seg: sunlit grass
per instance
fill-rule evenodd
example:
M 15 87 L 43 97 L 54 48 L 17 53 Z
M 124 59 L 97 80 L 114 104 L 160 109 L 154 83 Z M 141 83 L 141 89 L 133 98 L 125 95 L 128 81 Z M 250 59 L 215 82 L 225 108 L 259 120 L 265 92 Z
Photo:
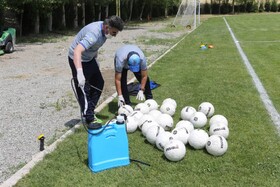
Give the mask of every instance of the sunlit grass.
M 56 151 L 50 154 L 15 186 L 74 186 L 273 186 L 277 187 L 280 183 L 280 154 L 279 135 L 260 99 L 259 95 L 240 57 L 222 18 L 212 18 L 202 24 L 197 30 L 186 37 L 180 44 L 164 57 L 157 62 L 149 71 L 149 76 L 161 85 L 158 89 L 153 90 L 154 98 L 159 104 L 166 98 L 171 97 L 177 101 L 177 109 L 173 118 L 176 123 L 180 118 L 180 110 L 187 105 L 197 108 L 200 103 L 206 101 L 211 102 L 215 108 L 215 114 L 222 114 L 228 118 L 230 133 L 228 140 L 229 148 L 225 155 L 218 157 L 211 156 L 204 150 L 194 150 L 188 144 L 185 158 L 178 162 L 170 162 L 164 157 L 163 153 L 146 141 L 139 131 L 129 135 L 130 158 L 136 159 L 150 164 L 151 166 L 139 165 L 133 162 L 128 166 L 116 168 L 93 174 L 88 167 L 87 142 L 87 133 L 82 128 L 59 145 Z M 114 100 L 99 113 L 104 121 L 108 120 L 114 116 L 117 110 L 117 100 Z M 257 61 L 251 61 L 261 75 L 266 85 L 270 76 L 273 81 L 278 76 L 267 71 L 262 72 Z M 215 45 L 213 49 L 201 50 L 200 45 L 201 41 Z M 271 71 L 275 74 L 276 63 L 267 63 L 273 61 L 270 56 L 266 56 L 267 66 L 271 66 Z M 270 83 L 272 88 L 279 90 L 278 82 Z M 277 48 L 272 48 L 273 54 L 278 54 Z M 239 19 L 238 23 L 246 20 L 246 15 L 243 19 Z M 138 103 L 133 97 L 133 106 Z M 234 22 L 230 22 L 231 26 L 235 28 Z M 259 58 L 263 56 L 255 53 Z M 274 100 L 279 107 L 279 102 Z M 203 129 L 208 130 L 208 125 Z M 236 35 L 242 40 L 242 36 Z M 249 46 L 253 49 L 257 46 Z

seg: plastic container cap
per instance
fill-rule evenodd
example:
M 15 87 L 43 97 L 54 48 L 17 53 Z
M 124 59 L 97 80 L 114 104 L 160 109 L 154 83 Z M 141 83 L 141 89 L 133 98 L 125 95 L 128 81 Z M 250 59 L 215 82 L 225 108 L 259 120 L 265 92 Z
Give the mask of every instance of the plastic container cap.
M 123 124 L 125 120 L 124 121 L 124 116 L 120 115 L 118 115 L 117 118 L 117 123 L 119 124 Z

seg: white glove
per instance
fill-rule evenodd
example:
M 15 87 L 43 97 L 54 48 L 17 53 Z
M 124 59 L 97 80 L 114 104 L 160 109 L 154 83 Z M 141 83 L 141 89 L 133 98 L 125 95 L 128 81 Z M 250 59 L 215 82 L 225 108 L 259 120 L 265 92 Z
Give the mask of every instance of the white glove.
M 139 91 L 136 98 L 137 100 L 144 101 L 145 99 L 145 98 L 144 94 L 142 90 L 139 90 Z
M 122 107 L 121 106 L 125 105 L 125 101 L 123 97 L 123 95 L 119 95 L 118 98 L 118 107 Z
M 77 76 L 79 87 L 84 87 L 85 83 L 85 78 L 83 73 L 83 69 L 82 68 L 78 68 L 77 71 Z

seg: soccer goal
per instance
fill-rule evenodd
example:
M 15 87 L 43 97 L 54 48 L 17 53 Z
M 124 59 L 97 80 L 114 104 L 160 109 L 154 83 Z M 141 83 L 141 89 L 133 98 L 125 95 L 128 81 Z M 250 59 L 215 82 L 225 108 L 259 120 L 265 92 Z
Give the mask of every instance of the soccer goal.
M 200 23 L 200 0 L 182 0 L 175 18 L 172 24 L 172 26 L 176 27 L 177 25 L 181 25 L 187 28 L 192 30 L 196 28 Z

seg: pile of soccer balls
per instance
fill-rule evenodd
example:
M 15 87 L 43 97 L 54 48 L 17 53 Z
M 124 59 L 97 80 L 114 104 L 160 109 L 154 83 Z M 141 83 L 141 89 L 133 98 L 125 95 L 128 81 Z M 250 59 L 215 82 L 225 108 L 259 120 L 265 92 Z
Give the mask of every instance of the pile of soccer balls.
M 127 132 L 132 133 L 139 129 L 148 142 L 156 147 L 160 150 L 163 151 L 166 158 L 171 161 L 178 161 L 184 159 L 186 152 L 186 145 L 188 144 L 195 149 L 206 149 L 208 153 L 214 156 L 222 156 L 227 150 L 228 146 L 227 139 L 229 135 L 228 121 L 225 116 L 218 114 L 214 115 L 215 110 L 213 105 L 208 102 L 202 102 L 197 109 L 191 106 L 186 106 L 182 108 L 180 113 L 181 119 L 175 126 L 173 118 L 177 108 L 177 104 L 175 100 L 171 98 L 166 98 L 160 106 L 154 99 L 149 99 L 142 103 L 137 104 L 134 109 L 128 105 L 124 105 L 118 109 L 118 114 L 125 114 L 127 117 L 126 122 Z M 209 128 L 205 125 L 209 124 Z

